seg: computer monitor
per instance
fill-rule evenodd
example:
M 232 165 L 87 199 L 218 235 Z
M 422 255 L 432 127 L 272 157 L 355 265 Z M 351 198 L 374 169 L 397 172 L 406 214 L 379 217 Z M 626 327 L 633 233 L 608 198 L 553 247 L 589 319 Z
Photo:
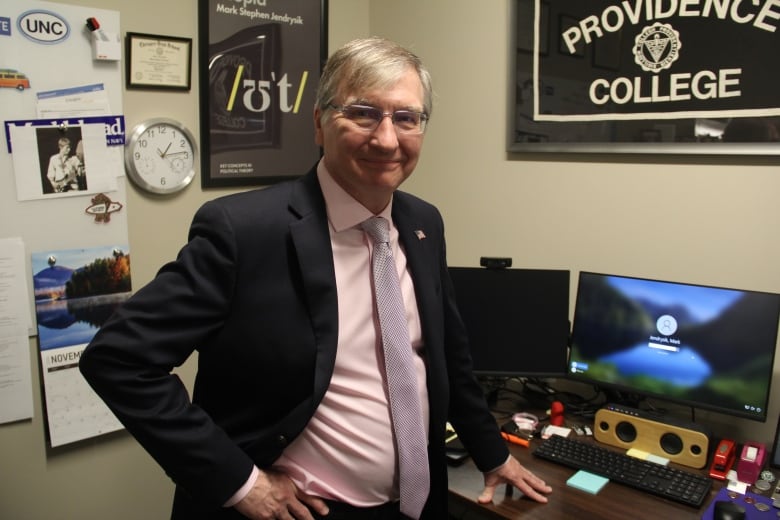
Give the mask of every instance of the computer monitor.
M 641 399 L 651 397 L 758 421 L 766 421 L 777 339 L 780 310 L 780 295 L 766 292 L 741 290 L 588 272 L 581 272 L 579 277 L 572 329 L 569 378 L 591 383 L 602 389 Z
M 569 270 L 555 270 L 500 268 L 450 267 L 449 271 L 454 285 L 457 303 L 469 337 L 475 375 L 505 377 L 544 377 L 565 376 L 567 370 L 568 338 L 570 330 L 569 313 Z

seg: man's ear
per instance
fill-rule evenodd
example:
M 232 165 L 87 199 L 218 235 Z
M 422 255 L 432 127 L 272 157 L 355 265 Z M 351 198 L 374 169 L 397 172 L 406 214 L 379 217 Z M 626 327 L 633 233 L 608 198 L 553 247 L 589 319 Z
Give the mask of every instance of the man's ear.
M 313 112 L 315 133 L 315 144 L 321 147 L 323 146 L 323 134 L 321 118 L 322 118 L 322 112 L 319 107 L 315 107 Z

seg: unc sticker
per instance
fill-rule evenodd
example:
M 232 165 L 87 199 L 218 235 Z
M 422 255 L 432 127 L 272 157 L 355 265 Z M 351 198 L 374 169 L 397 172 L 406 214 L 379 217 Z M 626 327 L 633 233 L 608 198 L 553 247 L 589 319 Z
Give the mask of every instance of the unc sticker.
M 34 42 L 47 45 L 60 43 L 68 39 L 70 32 L 70 27 L 66 19 L 55 12 L 38 9 L 22 12 L 17 21 L 17 26 L 21 34 L 28 39 Z
M 651 26 L 645 28 L 635 39 L 633 50 L 635 61 L 644 71 L 655 72 L 669 68 L 679 58 L 679 51 L 682 46 L 678 32 L 668 24 L 655 23 Z

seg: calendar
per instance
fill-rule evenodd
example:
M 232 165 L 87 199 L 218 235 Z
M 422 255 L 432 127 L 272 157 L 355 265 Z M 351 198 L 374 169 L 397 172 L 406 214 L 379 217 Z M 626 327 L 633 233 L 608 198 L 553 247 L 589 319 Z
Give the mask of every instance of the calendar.
M 41 364 L 43 371 L 45 400 L 47 412 L 48 428 L 50 444 L 54 447 L 119 430 L 123 427 L 113 414 L 89 386 L 80 373 L 78 367 L 78 361 L 86 344 L 41 351 Z
M 33 288 L 36 299 L 35 305 L 43 388 L 50 445 L 55 447 L 122 429 L 118 420 L 83 378 L 78 367 L 83 351 L 105 321 L 131 294 L 129 246 L 125 245 L 111 245 L 85 249 L 53 250 L 32 253 Z

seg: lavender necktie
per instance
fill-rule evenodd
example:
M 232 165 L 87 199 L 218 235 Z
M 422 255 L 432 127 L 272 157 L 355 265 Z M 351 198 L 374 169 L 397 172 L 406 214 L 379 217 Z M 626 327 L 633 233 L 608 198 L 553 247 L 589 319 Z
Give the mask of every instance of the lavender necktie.
M 372 271 L 376 304 L 380 324 L 392 421 L 394 429 L 399 460 L 400 509 L 403 514 L 415 519 L 419 518 L 428 495 L 430 486 L 428 467 L 427 445 L 413 359 L 414 354 L 412 349 L 398 275 L 389 245 L 389 222 L 381 217 L 372 217 L 361 224 L 373 241 Z

